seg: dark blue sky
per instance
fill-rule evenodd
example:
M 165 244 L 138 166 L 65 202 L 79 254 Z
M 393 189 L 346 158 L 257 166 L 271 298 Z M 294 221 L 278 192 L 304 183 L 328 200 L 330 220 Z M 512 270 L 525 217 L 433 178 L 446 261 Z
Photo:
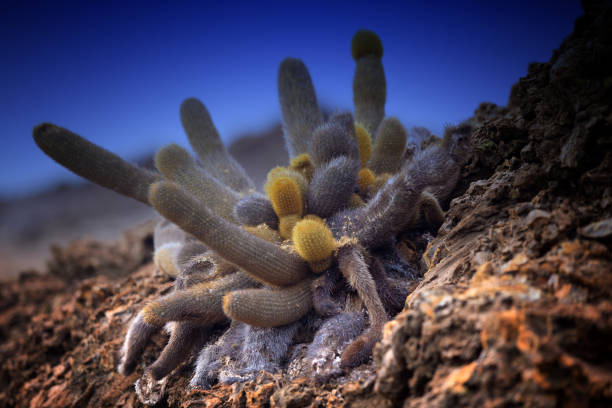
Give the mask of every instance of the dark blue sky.
M 352 109 L 351 87 L 354 63 L 350 55 L 350 37 L 359 28 L 370 28 L 379 34 L 385 46 L 384 62 L 388 87 L 387 114 L 399 117 L 407 127 L 422 124 L 438 134 L 445 124 L 467 119 L 482 100 L 505 105 L 511 85 L 526 74 L 528 62 L 548 60 L 553 51 L 572 30 L 574 20 L 582 13 L 577 1 L 530 2 L 520 7 L 518 2 L 428 2 L 419 1 L 389 2 L 358 1 L 336 2 L 177 2 L 167 3 L 118 1 L 54 2 L 3 1 L 0 8 L 0 119 L 4 126 L 0 156 L 0 196 L 26 193 L 49 185 L 58 180 L 71 179 L 68 172 L 39 152 L 30 136 L 33 126 L 46 120 L 70 129 L 124 157 L 134 157 L 171 142 L 187 145 L 178 116 L 179 105 L 185 97 L 198 96 L 207 106 L 220 133 L 226 142 L 245 132 L 262 130 L 281 119 L 276 87 L 277 66 L 287 56 L 301 58 L 309 68 L 321 104 L 334 109 Z

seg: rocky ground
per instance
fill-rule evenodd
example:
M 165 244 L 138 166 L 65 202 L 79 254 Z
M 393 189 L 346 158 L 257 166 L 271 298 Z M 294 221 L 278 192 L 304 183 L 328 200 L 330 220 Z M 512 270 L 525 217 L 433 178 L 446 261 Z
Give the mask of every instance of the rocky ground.
M 576 21 L 574 33 L 564 41 L 549 62 L 530 65 L 528 74 L 513 87 L 507 107 L 482 104 L 472 119 L 480 125 L 472 136 L 474 155 L 463 171 L 462 182 L 448 208 L 445 222 L 424 252 L 424 278 L 406 301 L 405 309 L 386 326 L 383 341 L 376 346 L 373 361 L 339 380 L 323 384 L 300 378 L 291 381 L 281 375 L 262 373 L 256 381 L 231 385 L 217 385 L 209 390 L 186 390 L 192 368 L 187 363 L 170 377 L 160 406 L 200 407 L 247 406 L 480 406 L 487 407 L 612 406 L 612 75 L 612 9 L 597 2 L 584 2 L 585 14 Z M 144 365 L 129 378 L 117 374 L 118 352 L 127 324 L 143 302 L 170 291 L 173 282 L 156 272 L 150 262 L 151 228 L 145 225 L 116 242 L 79 241 L 54 251 L 46 273 L 26 272 L 0 286 L 0 407 L 141 406 L 132 387 Z M 142 364 L 153 362 L 167 339 L 160 332 L 146 352 Z M 400 243 L 409 254 L 413 243 L 407 235 Z

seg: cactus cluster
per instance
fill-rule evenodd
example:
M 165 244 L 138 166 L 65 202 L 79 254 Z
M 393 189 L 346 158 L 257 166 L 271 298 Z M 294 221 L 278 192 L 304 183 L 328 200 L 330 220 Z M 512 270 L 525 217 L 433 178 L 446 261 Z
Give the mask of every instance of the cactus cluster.
M 65 129 L 46 123 L 34 128 L 34 140 L 43 151 L 70 170 L 98 184 L 152 206 L 165 219 L 156 227 L 154 260 L 158 269 L 175 278 L 175 291 L 145 305 L 131 323 L 125 339 L 119 371 L 126 374 L 134 369 L 152 333 L 171 322 L 171 338 L 159 358 L 145 370 L 145 379 L 157 381 L 165 377 L 197 347 L 202 347 L 192 386 L 206 386 L 216 379 L 231 381 L 233 377 L 221 373 L 218 360 L 224 355 L 253 359 L 237 355 L 236 343 L 251 349 L 260 342 L 280 360 L 289 347 L 299 322 L 315 318 L 345 321 L 350 333 L 363 326 L 364 308 L 369 318 L 369 329 L 351 340 L 341 356 L 342 367 L 357 366 L 368 359 L 389 315 L 399 311 L 412 283 L 399 273 L 387 271 L 376 254 L 381 248 L 392 247 L 394 238 L 407 229 L 427 223 L 437 229 L 444 217 L 439 202 L 448 198 L 458 179 L 470 129 L 466 124 L 447 129 L 444 140 L 410 156 L 405 155 L 407 132 L 397 118 L 385 117 L 386 83 L 382 62 L 383 48 L 378 35 L 363 29 L 352 38 L 352 54 L 356 62 L 353 86 L 355 113 L 339 113 L 323 118 L 308 70 L 300 60 L 288 58 L 279 65 L 278 86 L 285 140 L 290 159 L 288 166 L 270 169 L 263 194 L 256 191 L 251 180 L 223 145 L 205 106 L 195 98 L 186 99 L 180 107 L 180 119 L 197 158 L 174 143 L 159 150 L 155 158 L 158 173 L 142 169 Z M 204 347 L 214 328 L 230 320 L 231 324 L 224 336 Z M 313 348 L 334 330 L 329 324 L 315 338 Z M 250 360 L 241 373 L 268 367 Z

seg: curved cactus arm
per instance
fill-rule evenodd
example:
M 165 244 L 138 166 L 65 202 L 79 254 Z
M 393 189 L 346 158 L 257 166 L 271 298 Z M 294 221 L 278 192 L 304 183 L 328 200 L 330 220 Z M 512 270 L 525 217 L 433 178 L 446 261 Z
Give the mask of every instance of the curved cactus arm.
M 429 166 L 436 169 L 434 174 L 431 174 L 427 190 L 440 202 L 444 202 L 449 196 L 458 183 L 460 176 L 462 167 L 467 161 L 471 155 L 471 151 L 470 138 L 472 129 L 469 124 L 461 124 L 457 126 L 448 127 L 445 132 L 445 136 L 440 145 L 433 145 L 415 155 L 422 161 L 428 163 Z
M 197 388 L 208 389 L 218 380 L 219 372 L 222 366 L 225 358 L 236 360 L 242 351 L 241 346 L 250 327 L 241 322 L 232 321 L 228 329 L 219 337 L 217 341 L 206 346 L 200 351 L 197 360 L 194 374 L 189 384 L 191 388 Z
M 358 241 L 368 248 L 376 248 L 381 246 L 388 242 L 390 238 L 403 229 L 407 225 L 412 222 L 417 211 L 417 205 L 420 194 L 419 190 L 407 184 L 402 177 L 397 176 L 389 181 L 392 183 L 385 185 L 370 202 L 368 202 L 362 213 L 358 213 L 362 218 L 357 222 L 360 227 L 357 233 L 357 237 Z
M 444 212 L 440 206 L 439 202 L 434 195 L 426 191 L 421 194 L 420 207 L 424 216 L 426 224 L 436 230 L 443 224 L 445 216 Z
M 421 162 L 417 160 L 408 166 L 404 166 L 401 172 L 390 178 L 362 210 L 354 214 L 355 221 L 351 220 L 357 227 L 355 235 L 359 242 L 368 249 L 374 249 L 388 242 L 389 238 L 400 232 L 408 225 L 414 223 L 419 214 L 421 194 L 428 181 L 430 170 L 424 169 Z
M 385 184 L 360 212 L 354 212 L 348 220 L 359 227 L 353 230 L 358 241 L 368 249 L 376 248 L 387 242 L 389 237 L 394 235 L 410 225 L 414 225 L 419 219 L 421 210 L 427 211 L 427 221 L 435 225 L 444 219 L 441 211 L 429 197 L 439 200 L 436 194 L 436 189 L 452 190 L 457 180 L 456 175 L 459 171 L 459 167 L 450 156 L 448 152 L 438 146 L 434 146 L 416 154 L 410 163 L 405 164 L 397 174 L 388 180 Z M 422 195 L 424 191 L 430 194 Z
M 364 127 L 373 136 L 385 115 L 386 89 L 386 81 L 382 62 L 383 46 L 378 36 L 373 32 L 366 30 L 359 30 L 352 39 L 352 55 L 356 62 L 356 67 L 353 82 L 353 98 L 355 110 L 355 121 Z
M 337 157 L 345 156 L 355 160 L 360 161 L 360 154 L 353 118 L 350 113 L 335 114 L 325 123 L 314 130 L 310 150 L 310 157 L 315 167 L 320 167 Z
M 340 306 L 333 298 L 332 293 L 339 281 L 339 274 L 336 268 L 333 268 L 326 271 L 317 277 L 312 281 L 311 288 L 313 296 L 313 307 L 318 315 L 323 316 L 332 316 L 343 312 Z
M 327 218 L 338 211 L 348 206 L 351 197 L 355 190 L 360 163 L 358 159 L 352 159 L 345 156 L 341 156 L 333 159 L 323 166 L 316 169 L 308 189 L 307 202 L 308 212 L 323 218 Z
M 154 228 L 153 239 L 154 248 L 156 249 L 168 244 L 178 243 L 182 245 L 187 242 L 189 238 L 187 234 L 182 230 L 178 227 L 167 220 L 162 218 L 157 223 Z
M 153 235 L 154 247 L 155 248 L 153 258 L 154 263 L 158 270 L 166 275 L 174 277 L 178 276 L 180 269 L 177 259 L 178 254 L 181 252 L 187 239 L 186 233 L 175 225 L 164 219 L 162 219 L 156 224 Z
M 276 245 L 258 238 L 236 225 L 216 216 L 204 205 L 180 187 L 170 182 L 160 182 L 152 185 L 149 197 L 153 207 L 165 217 L 193 235 L 227 261 L 237 266 L 254 278 L 262 282 L 277 286 L 287 286 L 298 282 L 309 275 L 308 265 L 296 254 L 287 252 Z
M 184 187 L 187 191 L 195 196 L 217 215 L 231 222 L 235 222 L 233 211 L 235 205 L 240 198 L 238 194 L 223 184 L 213 177 L 198 165 L 193 157 L 183 148 L 175 144 L 171 144 L 159 150 L 155 157 L 155 162 L 158 169 L 166 178 Z
M 230 292 L 223 298 L 223 309 L 228 317 L 258 327 L 275 327 L 288 324 L 298 320 L 312 309 L 311 279 L 305 279 L 295 285 L 287 287 L 273 289 L 269 288 L 255 289 L 247 289 Z
M 307 68 L 302 61 L 292 58 L 287 58 L 280 63 L 278 75 L 278 86 L 279 98 L 282 114 L 284 135 L 290 158 L 309 152 L 308 151 L 313 130 L 322 122 L 322 118 L 313 84 Z
M 199 339 L 203 338 L 204 327 L 195 323 L 186 321 L 175 323 L 171 331 L 169 339 L 161 354 L 146 370 L 154 380 L 158 381 L 165 377 L 181 363 L 188 358 Z
M 387 312 L 390 316 L 394 316 L 402 310 L 404 306 L 406 297 L 412 292 L 419 282 L 418 280 L 414 280 L 404 277 L 392 277 L 388 275 L 382 262 L 379 257 L 371 257 L 369 261 L 369 271 L 376 284 L 378 294 Z
M 243 193 L 254 189 L 254 184 L 242 167 L 230 154 L 222 142 L 209 113 L 204 104 L 196 98 L 188 98 L 181 104 L 180 111 L 181 122 L 192 147 L 200 159 L 204 169 L 214 177 L 234 190 Z
M 181 243 L 176 242 L 172 243 L 167 243 L 156 248 L 153 255 L 153 261 L 158 271 L 167 275 L 168 276 L 175 278 L 180 274 L 180 267 L 176 261 L 177 256 L 180 252 L 182 247 Z
M 121 351 L 121 356 L 120 363 L 118 367 L 118 372 L 124 375 L 128 375 L 133 371 L 136 366 L 137 362 L 149 340 L 152 335 L 159 330 L 159 327 L 155 327 L 145 323 L 142 311 L 132 320 L 125 338 Z
M 241 225 L 254 226 L 265 224 L 273 230 L 278 230 L 279 219 L 274 210 L 272 204 L 268 198 L 259 193 L 255 193 L 245 197 L 238 201 L 234 207 L 234 217 Z
M 370 159 L 368 167 L 377 174 L 389 173 L 393 175 L 401 166 L 406 146 L 407 136 L 407 132 L 398 119 L 393 117 L 387 117 L 382 122 L 379 127 L 371 158 Z
M 169 321 L 191 321 L 203 324 L 212 324 L 224 320 L 225 316 L 222 310 L 222 298 L 227 292 L 238 289 L 256 286 L 256 282 L 248 276 L 240 272 L 236 272 L 213 281 L 203 282 L 184 290 L 175 291 L 154 301 L 147 303 L 141 312 L 144 323 L 154 327 L 161 327 Z
M 35 127 L 33 131 L 34 140 L 41 150 L 58 163 L 80 176 L 94 183 L 144 203 L 148 205 L 148 189 L 151 184 L 161 179 L 160 175 L 127 162 L 115 154 L 95 144 L 68 130 L 49 123 L 44 123 Z
M 339 268 L 342 273 L 351 286 L 355 289 L 362 300 L 369 314 L 370 325 L 369 329 L 349 345 L 342 354 L 341 359 L 341 365 L 347 367 L 353 367 L 364 363 L 371 354 L 372 349 L 374 345 L 382 336 L 382 329 L 388 318 L 383 305 L 378 295 L 375 282 L 369 272 L 368 267 L 363 256 L 362 249 L 353 245 L 343 247 L 338 250 L 338 262 Z

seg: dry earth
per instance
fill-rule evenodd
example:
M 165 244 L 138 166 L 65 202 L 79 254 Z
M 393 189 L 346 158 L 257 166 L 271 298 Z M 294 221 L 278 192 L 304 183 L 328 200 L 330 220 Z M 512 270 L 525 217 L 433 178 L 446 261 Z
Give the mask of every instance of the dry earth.
M 446 221 L 424 252 L 424 278 L 406 301 L 405 309 L 386 326 L 383 341 L 375 347 L 373 362 L 356 370 L 359 375 L 321 385 L 307 379 L 289 380 L 278 374 L 262 373 L 256 381 L 231 385 L 217 385 L 209 390 L 186 390 L 192 367 L 186 363 L 169 378 L 166 396 L 159 406 L 202 407 L 249 406 L 472 406 L 495 407 L 612 406 L 612 78 L 612 9 L 597 2 L 584 2 L 585 14 L 576 21 L 574 33 L 564 41 L 548 63 L 531 63 L 528 74 L 513 87 L 507 108 L 483 104 L 474 113 L 479 126 L 471 138 L 475 153 L 463 172 L 462 182 L 447 210 Z M 135 374 L 126 378 L 114 372 L 127 323 L 143 302 L 171 290 L 172 281 L 156 273 L 150 262 L 151 229 L 145 226 L 114 242 L 78 241 L 55 251 L 46 271 L 24 273 L 0 286 L 0 407 L 140 406 L 132 386 L 145 364 L 153 361 L 167 339 L 158 333 Z M 409 257 L 414 238 L 405 235 L 400 242 Z

